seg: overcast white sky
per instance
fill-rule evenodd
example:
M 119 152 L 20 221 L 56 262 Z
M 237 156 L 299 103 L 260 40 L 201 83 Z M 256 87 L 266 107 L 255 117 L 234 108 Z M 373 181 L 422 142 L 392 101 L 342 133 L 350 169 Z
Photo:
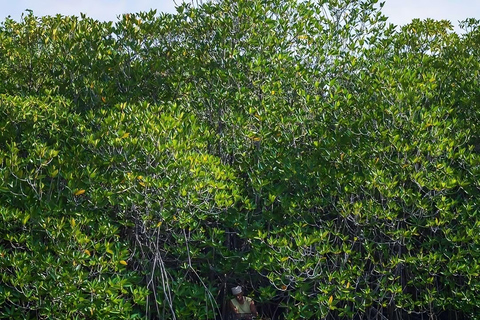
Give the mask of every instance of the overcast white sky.
M 65 15 L 78 15 L 83 12 L 88 16 L 100 20 L 116 20 L 119 14 L 143 11 L 148 11 L 151 9 L 158 9 L 156 11 L 175 12 L 175 4 L 173 0 L 0 0 L 0 21 L 4 21 L 5 17 L 10 16 L 15 20 L 19 20 L 22 13 L 27 9 L 33 10 L 34 14 L 38 16 L 47 15 L 54 15 L 58 13 Z M 398 25 L 402 25 L 409 22 L 414 18 L 423 18 L 446 19 L 457 25 L 458 20 L 462 20 L 466 18 L 476 18 L 480 19 L 480 0 L 385 0 L 384 13 L 389 17 L 389 21 Z M 178 3 L 183 0 L 175 0 Z

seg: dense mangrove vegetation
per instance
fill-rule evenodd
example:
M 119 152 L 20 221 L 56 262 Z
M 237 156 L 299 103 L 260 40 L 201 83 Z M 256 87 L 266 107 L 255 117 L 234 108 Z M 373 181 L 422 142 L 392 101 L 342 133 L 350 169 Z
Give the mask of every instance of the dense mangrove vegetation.
M 450 21 L 414 20 L 404 27 L 395 27 L 381 13 L 382 4 L 375 0 L 218 0 L 195 6 L 184 4 L 173 14 L 159 14 L 154 11 L 123 15 L 113 22 L 101 22 L 85 16 L 37 16 L 27 11 L 19 22 L 9 18 L 0 23 L 0 319 L 226 319 L 230 286 L 242 285 L 265 319 L 480 319 L 480 269 L 480 21 L 470 18 L 461 23 L 462 31 L 456 34 Z

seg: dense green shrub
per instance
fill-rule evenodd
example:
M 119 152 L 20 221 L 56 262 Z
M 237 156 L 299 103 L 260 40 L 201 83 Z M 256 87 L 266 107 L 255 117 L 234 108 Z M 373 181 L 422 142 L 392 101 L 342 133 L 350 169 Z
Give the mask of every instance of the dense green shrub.
M 36 17 L 30 12 L 18 22 L 7 18 L 0 28 L 0 318 L 88 318 L 211 319 L 223 315 L 228 286 L 243 283 L 267 317 L 279 312 L 287 319 L 337 319 L 368 318 L 408 319 L 414 316 L 475 318 L 478 312 L 480 242 L 478 216 L 480 152 L 479 124 L 479 24 L 474 18 L 463 22 L 464 34 L 455 34 L 449 21 L 417 20 L 399 29 L 387 24 L 376 1 L 225 0 L 198 6 L 182 5 L 175 15 L 144 13 L 123 15 L 116 23 L 95 21 L 86 17 Z

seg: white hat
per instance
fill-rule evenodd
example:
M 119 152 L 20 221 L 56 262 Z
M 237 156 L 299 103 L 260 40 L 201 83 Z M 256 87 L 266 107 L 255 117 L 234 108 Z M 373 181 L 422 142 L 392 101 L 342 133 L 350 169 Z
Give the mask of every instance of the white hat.
M 242 288 L 241 286 L 237 286 L 235 287 L 234 287 L 230 290 L 232 290 L 232 294 L 234 295 L 238 295 L 238 294 L 242 293 Z

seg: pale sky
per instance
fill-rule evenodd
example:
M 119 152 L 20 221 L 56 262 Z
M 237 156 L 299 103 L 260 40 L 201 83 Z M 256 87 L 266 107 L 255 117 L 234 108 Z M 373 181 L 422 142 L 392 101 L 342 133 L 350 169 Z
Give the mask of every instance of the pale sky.
M 79 15 L 83 13 L 92 18 L 100 20 L 109 20 L 116 21 L 119 14 L 128 13 L 157 9 L 159 11 L 175 13 L 175 4 L 174 0 L 0 0 L 0 21 L 2 21 L 8 16 L 18 21 L 22 13 L 27 9 L 31 9 L 36 16 L 61 14 L 66 15 Z M 458 25 L 458 20 L 462 20 L 466 18 L 475 18 L 480 19 L 480 0 L 385 0 L 386 3 L 383 12 L 389 17 L 389 21 L 398 25 L 402 25 L 409 22 L 414 18 L 421 18 L 446 19 L 451 21 L 454 25 Z M 183 0 L 175 0 L 178 4 Z M 201 0 L 192 0 L 196 2 Z

